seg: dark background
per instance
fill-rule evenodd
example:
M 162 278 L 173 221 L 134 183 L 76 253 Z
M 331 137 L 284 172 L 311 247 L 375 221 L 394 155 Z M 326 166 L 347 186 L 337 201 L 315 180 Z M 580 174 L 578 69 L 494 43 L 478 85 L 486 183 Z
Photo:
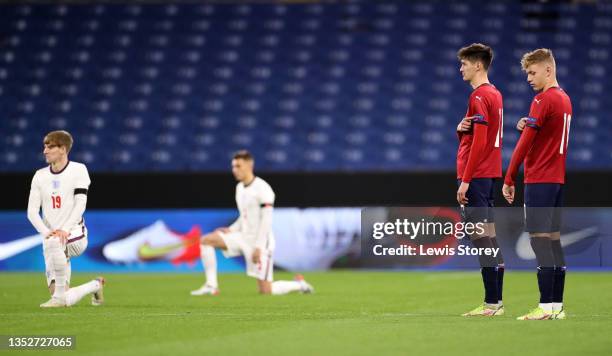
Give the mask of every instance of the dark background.
M 277 195 L 276 205 L 286 207 L 360 206 L 455 206 L 456 182 L 453 172 L 396 173 L 262 173 L 257 174 L 270 183 Z M 235 207 L 234 194 L 235 182 L 230 172 L 216 173 L 163 174 L 159 173 L 117 174 L 91 173 L 92 182 L 88 203 L 88 209 L 180 208 Z M 565 191 L 565 206 L 612 206 L 612 173 L 603 171 L 567 172 Z M 2 209 L 26 210 L 32 174 L 3 174 L 1 178 L 2 196 Z M 501 178 L 498 182 L 497 206 L 507 206 L 501 195 Z M 522 184 L 518 184 L 517 200 L 515 204 L 522 206 Z

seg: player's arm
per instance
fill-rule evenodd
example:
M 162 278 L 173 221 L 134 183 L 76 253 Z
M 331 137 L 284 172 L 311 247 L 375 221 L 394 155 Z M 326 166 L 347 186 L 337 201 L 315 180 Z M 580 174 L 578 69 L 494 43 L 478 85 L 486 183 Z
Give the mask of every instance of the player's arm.
M 464 117 L 460 122 L 457 127 L 456 131 L 458 139 L 461 140 L 463 134 L 471 129 L 471 121 L 474 117 Z
M 502 190 L 503 195 L 509 204 L 513 204 L 515 191 L 514 187 L 517 174 L 520 167 L 531 148 L 539 130 L 546 122 L 547 113 L 549 110 L 549 102 L 540 96 L 536 96 L 532 102 L 529 114 L 529 117 L 520 119 L 517 128 L 523 127 L 521 135 L 513 153 L 508 169 L 507 169 Z M 520 124 L 524 121 L 524 125 Z
M 259 263 L 261 251 L 265 249 L 272 227 L 272 218 L 275 195 L 271 188 L 268 185 L 261 194 L 259 202 L 261 211 L 259 227 L 257 233 L 255 243 L 255 249 L 253 257 L 253 263 Z
M 487 121 L 484 115 L 476 115 L 473 119 L 474 127 L 473 134 L 473 138 L 467 163 L 462 176 L 462 182 L 469 183 L 471 182 L 473 174 L 478 164 L 481 160 L 483 156 L 486 145 L 487 133 L 488 126 L 487 125 Z
M 467 204 L 468 202 L 466 195 L 474 172 L 477 166 L 481 161 L 485 151 L 487 136 L 487 130 L 488 128 L 485 120 L 475 119 L 474 123 L 473 138 L 467 163 L 462 176 L 462 182 L 457 192 L 457 201 L 461 204 Z
M 485 116 L 487 112 L 487 108 L 481 99 L 470 97 L 470 107 L 468 111 L 475 114 L 465 119 L 470 119 L 473 129 L 473 136 L 467 163 L 463 173 L 462 174 L 462 182 L 457 192 L 457 199 L 458 203 L 463 205 L 468 203 L 467 194 L 472 177 L 477 165 L 479 164 L 482 159 L 486 145 L 488 122 L 488 118 Z
M 519 169 L 525 158 L 525 157 L 531 148 L 538 131 L 537 129 L 527 124 L 520 137 L 515 148 L 508 168 L 505 177 L 504 184 L 510 186 L 514 186 L 517 174 Z
M 82 217 L 86 209 L 88 191 L 90 183 L 90 179 L 86 168 L 83 165 L 83 170 L 79 174 L 79 176 L 75 185 L 74 194 L 74 204 L 72 210 L 64 223 L 59 230 L 65 232 L 66 238 L 69 233 L 82 219 Z
M 502 194 L 509 204 L 512 204 L 514 200 L 515 189 L 514 187 L 518 171 L 524 160 L 527 154 L 532 147 L 534 141 L 539 129 L 538 120 L 532 117 L 527 118 L 523 118 L 525 122 L 522 133 L 516 146 L 506 173 L 502 190 Z
M 261 208 L 259 228 L 257 232 L 255 243 L 255 248 L 253 256 L 253 263 L 260 263 L 260 254 L 266 247 L 267 240 L 271 230 L 272 224 L 272 218 L 273 208 L 272 204 L 262 204 Z
M 516 177 L 519 169 L 531 147 L 536 136 L 541 127 L 545 124 L 545 120 L 549 107 L 548 108 L 549 102 L 540 96 L 537 96 L 532 102 L 529 114 L 529 117 L 520 119 L 516 129 L 522 128 L 522 133 L 516 146 L 511 159 L 510 164 L 507 170 L 504 183 L 507 186 L 514 186 Z
M 29 195 L 27 211 L 27 215 L 28 219 L 36 230 L 43 236 L 46 237 L 50 235 L 52 231 L 45 225 L 40 215 L 40 210 L 42 202 L 42 199 L 36 173 L 31 184 L 31 189 Z

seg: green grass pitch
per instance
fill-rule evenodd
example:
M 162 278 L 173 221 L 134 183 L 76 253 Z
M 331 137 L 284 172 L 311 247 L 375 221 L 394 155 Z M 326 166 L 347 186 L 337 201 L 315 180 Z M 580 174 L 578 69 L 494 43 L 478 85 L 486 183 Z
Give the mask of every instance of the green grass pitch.
M 94 355 L 225 355 L 229 354 L 280 355 L 314 355 L 322 354 L 345 355 L 430 354 L 479 355 L 532 354 L 545 355 L 612 354 L 612 276 L 608 273 L 569 272 L 566 284 L 566 307 L 569 319 L 561 321 L 515 321 L 516 317 L 537 304 L 537 288 L 534 272 L 506 272 L 505 295 L 506 315 L 492 319 L 459 317 L 461 313 L 476 306 L 482 298 L 480 278 L 478 272 L 369 272 L 335 271 L 306 274 L 307 279 L 316 287 L 314 295 L 257 296 L 254 280 L 241 274 L 220 274 L 221 294 L 215 297 L 191 297 L 189 291 L 200 286 L 203 280 L 202 274 L 107 274 L 106 305 L 99 307 L 90 306 L 88 297 L 72 308 L 42 310 L 37 306 L 48 298 L 42 273 L 0 273 L 0 335 L 76 335 L 76 353 Z M 94 275 L 74 274 L 72 283 L 81 284 Z M 276 279 L 292 278 L 289 273 L 276 273 Z M 36 351 L 5 351 L 0 353 L 29 354 Z M 48 354 L 69 354 L 75 351 L 44 351 Z

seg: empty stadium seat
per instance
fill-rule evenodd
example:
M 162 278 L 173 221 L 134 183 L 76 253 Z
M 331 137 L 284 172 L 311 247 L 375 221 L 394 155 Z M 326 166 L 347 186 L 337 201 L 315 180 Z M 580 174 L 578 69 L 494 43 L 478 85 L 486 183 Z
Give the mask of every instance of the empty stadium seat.
M 604 4 L 563 4 L 503 2 L 363 2 L 299 4 L 124 4 L 64 5 L 37 4 L 3 5 L 0 14 L 2 45 L 0 52 L 0 171 L 29 171 L 43 165 L 41 137 L 50 130 L 65 129 L 75 133 L 74 159 L 86 162 L 93 171 L 226 171 L 232 152 L 243 147 L 255 152 L 260 170 L 279 171 L 454 170 L 457 143 L 454 130 L 465 111 L 470 88 L 461 80 L 455 51 L 465 44 L 482 41 L 493 45 L 496 52 L 490 79 L 504 93 L 505 110 L 503 159 L 507 162 L 518 137 L 514 129 L 516 121 L 527 114 L 533 94 L 518 63 L 523 53 L 537 47 L 552 47 L 558 59 L 559 81 L 572 98 L 574 110 L 568 160 L 569 169 L 612 168 L 611 123 L 605 115 L 612 107 L 606 95 L 612 88 L 606 77 L 611 76 L 612 6 Z M 533 16 L 551 10 L 559 14 L 558 18 Z

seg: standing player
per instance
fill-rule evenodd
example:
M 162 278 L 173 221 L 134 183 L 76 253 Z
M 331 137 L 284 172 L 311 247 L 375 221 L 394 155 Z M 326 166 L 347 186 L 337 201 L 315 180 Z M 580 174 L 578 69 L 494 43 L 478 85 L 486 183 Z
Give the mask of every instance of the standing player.
M 43 250 L 48 288 L 52 296 L 50 300 L 40 305 L 42 307 L 61 307 L 73 305 L 92 292 L 92 305 L 99 305 L 103 304 L 103 292 L 104 278 L 100 277 L 77 287 L 69 288 L 71 274 L 70 259 L 83 253 L 87 246 L 87 230 L 84 223 L 83 214 L 86 208 L 87 196 L 90 180 L 86 166 L 80 163 L 69 161 L 68 154 L 73 144 L 72 136 L 67 131 L 52 131 L 44 137 L 44 157 L 49 166 L 38 170 L 33 177 L 29 198 L 27 214 L 30 221 L 35 228 L 43 237 Z M 42 205 L 43 219 L 39 214 Z
M 293 292 L 311 293 L 314 289 L 299 274 L 294 281 L 273 281 L 273 252 L 275 243 L 272 231 L 272 214 L 275 195 L 269 184 L 262 179 L 254 175 L 254 161 L 252 155 L 247 151 L 243 150 L 236 153 L 232 160 L 232 172 L 237 182 L 235 197 L 239 212 L 239 218 L 229 227 L 222 227 L 204 236 L 201 241 L 201 257 L 206 276 L 206 282 L 202 287 L 191 292 L 192 295 L 217 295 L 219 291 L 217 277 L 217 268 L 215 248 L 221 248 L 226 257 L 244 256 L 246 264 L 247 275 L 257 279 L 258 289 L 261 294 L 271 294 L 278 295 Z
M 572 113 L 572 106 L 569 96 L 560 88 L 556 78 L 556 66 L 552 51 L 548 49 L 537 49 L 524 55 L 521 61 L 522 68 L 527 74 L 527 80 L 534 90 L 539 93 L 533 98 L 528 118 L 522 118 L 517 126 L 522 133 L 515 149 L 505 177 L 503 195 L 511 205 L 514 200 L 516 175 L 520 166 L 524 162 L 525 183 L 524 198 L 526 223 L 525 227 L 531 238 L 531 245 L 535 253 L 538 265 L 537 277 L 540 294 L 540 305 L 529 313 L 518 318 L 518 320 L 565 319 L 566 315 L 563 309 L 563 297 L 566 267 L 560 240 L 561 214 L 563 186 L 565 182 L 565 166 Z
M 483 233 L 470 236 L 471 241 L 476 248 L 499 248 L 496 238 L 493 211 L 493 192 L 496 178 L 501 178 L 501 152 L 503 132 L 503 113 L 502 94 L 489 82 L 488 73 L 493 57 L 492 48 L 482 44 L 472 44 L 459 50 L 458 55 L 461 65 L 460 70 L 464 80 L 474 89 L 469 98 L 466 116 L 457 127 L 459 146 L 457 157 L 457 180 L 459 187 L 457 193 L 457 201 L 462 206 L 463 220 L 477 224 L 483 224 Z M 502 295 L 504 264 L 501 252 L 495 257 L 488 255 L 479 255 L 479 261 L 485 292 L 485 299 L 483 304 L 462 316 L 498 316 L 504 314 Z

